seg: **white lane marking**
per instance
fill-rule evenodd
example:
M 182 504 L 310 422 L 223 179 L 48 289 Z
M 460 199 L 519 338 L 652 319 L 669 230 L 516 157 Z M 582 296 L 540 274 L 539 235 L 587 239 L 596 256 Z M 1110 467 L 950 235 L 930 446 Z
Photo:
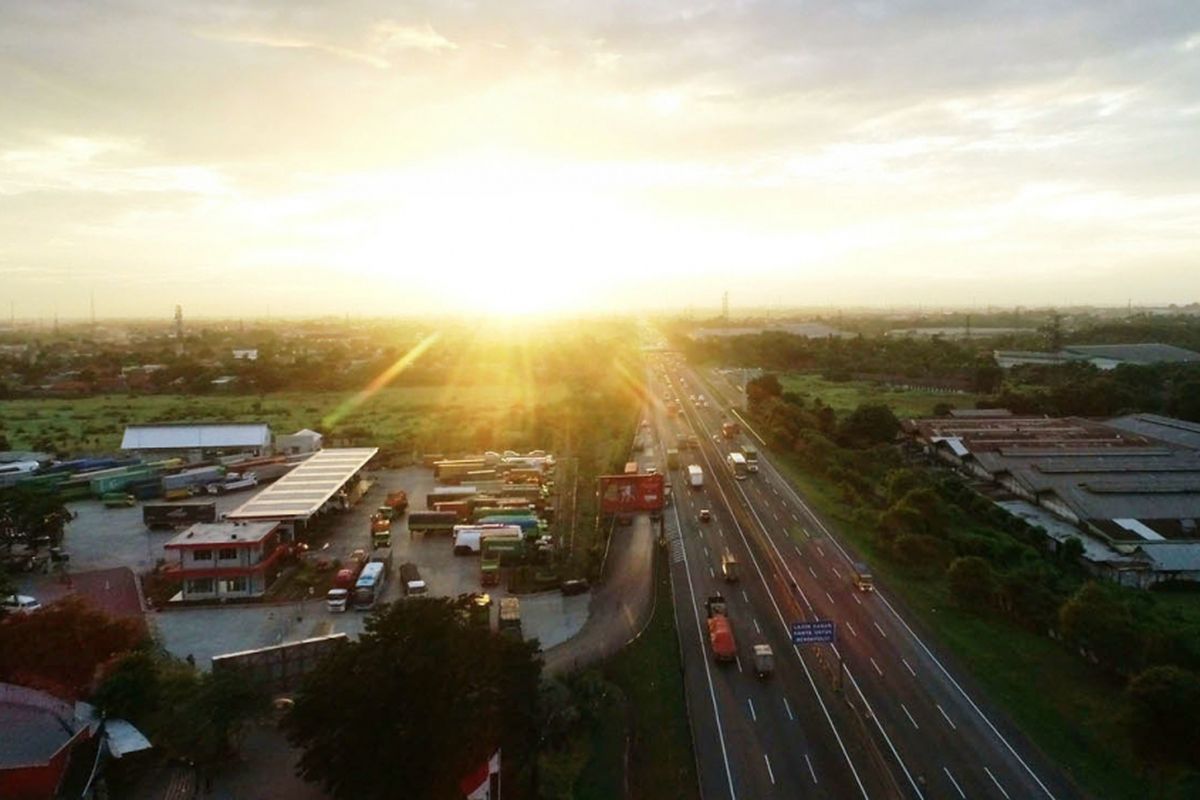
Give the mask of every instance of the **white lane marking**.
M 813 578 L 817 578 L 817 576 L 814 569 L 810 566 L 809 565 L 808 570 L 812 575 Z
M 707 557 L 711 557 L 711 554 L 709 549 L 706 544 L 704 547 L 705 556 Z
M 765 752 L 763 756 L 766 764 L 767 771 L 772 784 L 773 785 L 776 783 L 775 779 L 769 758 Z
M 747 700 L 750 714 L 752 721 L 756 722 L 757 720 L 756 713 L 752 699 L 748 698 Z
M 784 707 L 789 719 L 790 720 L 794 721 L 795 717 L 786 697 L 783 697 L 783 703 Z
M 805 754 L 804 757 L 814 784 L 818 784 L 817 778 L 811 760 L 807 754 Z
M 882 677 L 884 673 L 883 671 L 873 657 L 869 657 L 870 662 L 878 674 Z
M 799 517 L 794 513 L 791 514 L 791 515 L 794 521 L 799 522 Z
M 857 637 L 858 635 L 856 631 L 851 623 L 847 621 L 845 624 L 852 634 Z
M 962 789 L 949 771 L 947 767 L 943 767 L 944 772 L 957 791 L 960 797 L 966 800 L 966 796 Z
M 916 677 L 916 672 L 912 667 L 907 660 L 902 657 L 902 662 L 907 669 L 913 677 Z
M 857 593 L 855 593 L 851 595 L 854 601 L 861 606 L 862 602 L 858 596 Z
M 775 520 L 777 522 L 781 522 L 780 518 L 778 514 L 774 512 L 772 512 L 772 516 Z
M 750 602 L 746 590 L 742 589 L 741 593 L 745 602 L 748 603 Z
M 698 534 L 699 538 L 704 539 L 704 532 L 703 528 L 698 528 Z
M 802 551 L 799 545 L 794 543 L 793 544 L 794 548 L 796 552 L 798 555 L 802 555 Z
M 812 536 L 806 528 L 802 527 L 801 530 L 803 534 L 806 538 L 810 538 Z
M 903 703 L 900 703 L 901 707 L 905 714 L 907 716 L 914 728 L 919 730 L 919 726 L 916 721 Z
M 832 570 L 836 576 L 840 579 L 843 577 L 841 572 L 835 567 L 833 567 Z
M 817 544 L 816 548 L 818 551 L 821 557 L 825 557 L 825 552 L 821 546 Z
M 740 656 L 735 655 L 735 661 L 739 672 L 743 672 L 742 664 L 741 664 L 740 660 Z
M 985 772 L 1006 800 L 1009 800 L 1010 796 L 1004 788 L 999 782 L 987 766 L 982 767 Z
M 877 622 L 873 622 L 874 628 L 875 626 L 877 630 L 884 638 L 888 638 L 886 633 Z
M 709 565 L 710 577 L 715 580 L 715 572 L 713 567 Z
M 967 693 L 892 605 L 883 595 L 877 592 L 880 599 L 889 610 L 950 683 L 968 703 L 1007 750 L 1012 755 L 1048 798 L 1055 800 L 1055 796 L 1028 764 Z M 776 477 L 784 483 L 785 487 L 798 506 L 805 511 L 824 532 L 829 540 L 841 553 L 848 563 L 854 561 L 851 557 L 799 494 L 783 477 L 781 473 L 764 458 L 759 460 L 775 473 Z
M 835 604 L 835 602 L 831 594 L 827 591 L 825 593 L 831 605 Z
M 793 645 L 793 652 L 797 659 L 825 720 L 834 736 L 840 751 L 850 770 L 859 792 L 865 800 L 869 800 L 869 795 L 829 710 L 817 687 L 815 680 L 797 645 Z M 732 521 L 741 538 L 757 574 L 775 611 L 780 624 L 785 629 L 785 635 L 790 635 L 790 626 L 770 589 L 760 564 L 749 544 L 745 532 L 735 516 Z M 923 799 L 923 795 L 882 727 L 854 678 L 847 670 L 849 676 L 861 699 L 876 723 L 877 728 L 884 737 L 918 797 Z M 767 530 L 762 520 L 742 490 L 742 499 L 760 527 Z M 727 507 L 732 509 L 732 504 L 719 481 L 716 487 Z M 767 540 L 778 558 L 782 561 L 782 555 L 769 535 Z M 702 450 L 701 455 L 711 472 L 716 472 L 707 454 Z M 812 606 L 804 592 L 796 587 L 811 613 Z M 699 612 L 697 606 L 697 623 L 699 626 Z M 732 795 L 732 779 L 730 774 L 730 783 Z M 793 581 L 795 577 L 787 570 Z M 705 663 L 707 669 L 707 657 Z
M 756 618 L 754 618 L 753 623 L 757 633 L 761 634 L 762 632 L 758 622 Z
M 722 760 L 725 771 L 730 797 L 736 800 L 736 794 L 720 717 L 720 714 L 711 673 L 708 655 L 705 651 L 705 637 L 702 631 L 699 606 L 696 600 L 696 595 L 685 548 L 681 548 L 688 586 L 689 596 L 692 601 L 702 661 L 709 690 L 720 747 Z M 677 507 L 673 506 L 673 511 L 676 518 L 677 530 L 683 530 Z
M 945 711 L 939 703 L 935 703 L 935 705 L 946 721 L 950 725 L 952 729 L 957 730 L 956 726 Z

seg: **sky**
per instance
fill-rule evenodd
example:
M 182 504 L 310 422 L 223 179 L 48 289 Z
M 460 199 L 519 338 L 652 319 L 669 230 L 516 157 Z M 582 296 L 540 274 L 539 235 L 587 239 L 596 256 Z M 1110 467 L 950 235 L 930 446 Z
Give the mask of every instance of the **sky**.
M 718 306 L 725 290 L 732 306 L 1165 304 L 1200 301 L 1200 2 L 1142 0 L 938 1 L 610 2 L 395 2 L 45 0 L 0 4 L 0 302 L 21 317 L 86 317 L 93 295 L 98 316 L 170 317 L 177 302 L 190 316 L 594 312 Z

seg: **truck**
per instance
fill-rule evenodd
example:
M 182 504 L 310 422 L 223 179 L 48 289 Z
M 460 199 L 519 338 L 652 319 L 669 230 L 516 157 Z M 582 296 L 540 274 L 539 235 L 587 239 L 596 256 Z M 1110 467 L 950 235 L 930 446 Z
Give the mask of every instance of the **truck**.
M 744 480 L 748 475 L 748 466 L 742 453 L 734 451 L 727 455 L 727 463 L 734 478 L 738 480 Z
M 407 511 L 408 505 L 408 499 L 406 491 L 402 490 L 389 492 L 384 501 L 384 505 L 391 509 L 393 517 L 401 516 Z
M 143 521 L 148 529 L 170 529 L 186 527 L 198 522 L 211 523 L 216 521 L 216 506 L 213 501 L 203 503 L 160 503 L 146 504 L 143 508 Z
M 771 675 L 774 671 L 775 661 L 772 647 L 767 643 L 753 645 L 753 659 L 755 672 L 759 678 L 765 678 Z
M 435 480 L 441 483 L 456 483 L 464 479 L 469 472 L 483 470 L 489 466 L 484 458 L 474 459 L 446 460 L 436 462 L 433 466 Z
M 451 502 L 472 499 L 478 492 L 475 486 L 439 486 L 430 490 L 426 497 L 426 509 L 435 510 L 438 502 Z
M 136 503 L 136 498 L 131 494 L 121 491 L 107 492 L 101 496 L 101 500 L 105 508 L 133 507 Z
M 332 587 L 327 591 L 326 602 L 328 611 L 332 613 L 342 613 L 346 611 L 349 605 L 350 597 L 366 559 L 362 551 L 356 551 L 350 557 L 342 568 L 335 574 Z
M 715 660 L 719 662 L 728 662 L 736 659 L 737 649 L 725 599 L 720 593 L 708 597 L 705 603 L 710 642 Z
M 498 629 L 500 633 L 523 638 L 521 625 L 520 600 L 516 597 L 502 597 L 499 603 L 499 616 Z
M 519 539 L 524 539 L 520 526 L 497 524 L 475 526 L 461 525 L 453 525 L 454 538 L 453 549 L 454 555 L 468 555 L 481 553 L 483 539 L 493 536 L 513 536 Z
M 372 515 L 370 522 L 370 535 L 373 548 L 387 547 L 391 547 L 391 519 L 378 513 Z
M 749 473 L 757 473 L 759 469 L 758 451 L 755 447 L 748 445 L 742 448 L 742 453 L 747 465 L 747 469 Z
M 218 495 L 254 488 L 258 485 L 258 478 L 253 473 L 227 473 L 223 481 L 211 483 L 205 486 L 207 494 Z
M 414 563 L 406 562 L 399 567 L 399 573 L 402 590 L 406 596 L 418 595 L 426 593 L 427 589 L 426 583 L 421 577 L 418 567 Z
M 703 469 L 698 465 L 692 464 L 687 467 L 688 479 L 688 484 L 691 489 L 702 489 L 704 482 Z
M 854 562 L 852 569 L 852 583 L 859 591 L 866 592 L 873 592 L 874 590 L 872 574 L 868 565 L 862 562 Z
M 727 582 L 736 582 L 740 579 L 739 567 L 739 563 L 734 555 L 730 550 L 726 549 L 722 555 L 721 560 L 721 571 L 723 579 Z
M 733 421 L 724 421 L 721 425 L 721 433 L 724 439 L 733 439 L 740 432 L 740 428 L 737 422 Z
M 410 534 L 420 533 L 429 534 L 452 533 L 459 521 L 457 516 L 454 512 L 434 511 L 413 511 L 408 516 L 408 525 Z
M 679 451 L 677 448 L 669 448 L 666 452 L 668 469 L 678 469 L 680 464 Z

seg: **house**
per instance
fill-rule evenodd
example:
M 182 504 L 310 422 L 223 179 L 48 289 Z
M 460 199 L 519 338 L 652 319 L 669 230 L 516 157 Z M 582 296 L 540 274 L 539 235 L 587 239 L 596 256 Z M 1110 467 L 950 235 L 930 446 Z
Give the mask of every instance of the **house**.
M 235 599 L 239 600 L 261 598 L 277 577 L 280 562 L 286 550 L 280 540 L 280 525 L 275 521 L 237 523 L 197 523 L 170 540 L 164 547 L 171 554 L 177 557 L 177 571 L 173 573 L 181 579 L 183 588 L 179 599 L 184 602 Z
M 290 435 L 277 435 L 275 439 L 275 449 L 277 453 L 285 455 L 295 455 L 316 452 L 322 448 L 323 438 L 320 433 L 307 429 L 302 429 Z
M 236 348 L 232 350 L 232 356 L 234 360 L 239 360 L 256 361 L 259 356 L 259 352 L 257 348 L 250 348 L 240 349 Z

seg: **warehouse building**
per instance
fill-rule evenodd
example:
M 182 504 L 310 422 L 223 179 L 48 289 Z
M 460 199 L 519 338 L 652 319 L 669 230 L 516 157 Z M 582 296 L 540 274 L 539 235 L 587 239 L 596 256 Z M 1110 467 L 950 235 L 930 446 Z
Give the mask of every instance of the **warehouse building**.
M 261 456 L 269 453 L 272 445 L 272 434 L 269 426 L 264 423 L 162 423 L 156 424 L 126 426 L 120 449 L 139 455 L 156 458 L 180 457 L 190 462 L 207 460 L 229 455 L 246 455 Z
M 999 505 L 1046 531 L 1059 544 L 1073 537 L 1083 542 L 1085 559 L 1095 573 L 1128 585 L 1145 587 L 1164 580 L 1200 581 L 1200 452 L 1191 436 L 1200 434 L 1187 423 L 1146 414 L 1106 422 L 1073 418 L 1034 418 L 1006 416 L 916 420 L 905 422 L 905 431 L 929 453 L 973 478 L 992 484 Z
M 1103 370 L 1112 369 L 1122 364 L 1145 365 L 1164 363 L 1200 363 L 1200 353 L 1171 345 L 1155 343 L 1139 343 L 1133 344 L 1101 345 L 1072 345 L 1055 352 L 996 350 L 993 355 L 998 365 L 1005 368 L 1024 364 L 1040 365 L 1085 362 Z

